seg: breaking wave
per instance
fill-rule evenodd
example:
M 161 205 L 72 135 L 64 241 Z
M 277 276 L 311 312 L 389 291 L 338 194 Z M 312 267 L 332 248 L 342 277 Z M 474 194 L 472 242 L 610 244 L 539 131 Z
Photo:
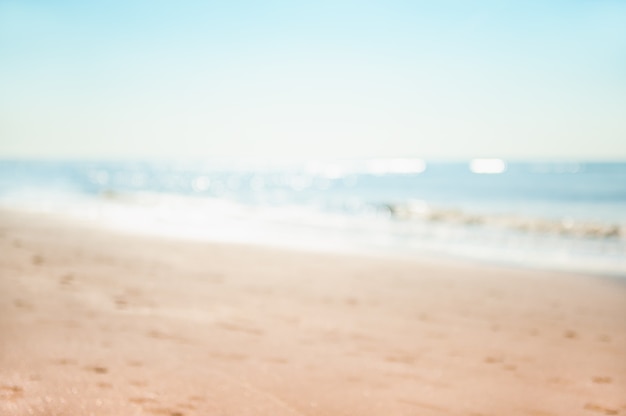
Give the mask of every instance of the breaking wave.
M 423 202 L 390 204 L 384 205 L 394 219 L 406 221 L 416 221 L 438 223 L 446 223 L 465 226 L 481 226 L 493 228 L 512 230 L 528 233 L 551 234 L 556 234 L 565 236 L 585 238 L 621 238 L 626 239 L 626 224 L 597 222 L 574 219 L 570 217 L 566 217 L 559 219 L 529 217 L 512 214 L 477 214 L 456 209 L 434 208 Z

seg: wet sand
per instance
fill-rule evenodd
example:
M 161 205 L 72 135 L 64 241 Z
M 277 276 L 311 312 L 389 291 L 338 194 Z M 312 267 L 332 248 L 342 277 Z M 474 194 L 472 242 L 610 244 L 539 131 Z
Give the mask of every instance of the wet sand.
M 244 415 L 265 416 L 300 415 L 462 415 L 475 416 L 626 415 L 626 282 L 589 276 L 511 269 L 458 262 L 427 262 L 401 258 L 296 252 L 263 247 L 178 241 L 171 239 L 126 235 L 74 223 L 9 212 L 0 212 L 0 415 Z

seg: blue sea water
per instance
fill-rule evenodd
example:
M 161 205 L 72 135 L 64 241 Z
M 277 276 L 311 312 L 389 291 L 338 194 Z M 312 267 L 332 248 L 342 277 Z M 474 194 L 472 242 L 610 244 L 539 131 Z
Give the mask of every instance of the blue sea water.
M 412 256 L 450 256 L 526 266 L 626 276 L 626 163 L 477 160 L 451 163 L 410 159 L 322 160 L 220 160 L 198 162 L 0 160 L 0 207 L 67 216 L 129 231 L 165 234 L 196 239 L 268 244 L 312 249 L 391 252 Z

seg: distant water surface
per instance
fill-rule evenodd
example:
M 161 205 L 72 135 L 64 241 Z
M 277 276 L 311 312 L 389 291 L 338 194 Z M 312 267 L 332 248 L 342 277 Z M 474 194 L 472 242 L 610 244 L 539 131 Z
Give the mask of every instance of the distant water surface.
M 67 215 L 131 231 L 176 235 L 195 239 L 248 242 L 317 249 L 387 251 L 419 256 L 430 255 L 452 256 L 502 263 L 626 276 L 626 163 L 558 162 L 510 162 L 499 160 L 479 160 L 451 163 L 405 159 L 276 161 L 222 159 L 195 163 L 171 163 L 139 161 L 72 161 L 0 160 L 0 206 L 37 212 Z

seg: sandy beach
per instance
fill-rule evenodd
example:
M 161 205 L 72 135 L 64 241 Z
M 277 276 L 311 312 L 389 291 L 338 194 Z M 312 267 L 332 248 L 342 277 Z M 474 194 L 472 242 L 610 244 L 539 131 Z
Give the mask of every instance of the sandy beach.
M 309 415 L 452 415 L 487 416 L 626 415 L 626 282 L 608 278 L 497 267 L 453 261 L 419 261 L 403 258 L 298 252 L 265 247 L 194 242 L 124 234 L 61 220 L 3 211 L 0 218 L 0 415 L 13 415 L 243 415 L 266 416 Z

